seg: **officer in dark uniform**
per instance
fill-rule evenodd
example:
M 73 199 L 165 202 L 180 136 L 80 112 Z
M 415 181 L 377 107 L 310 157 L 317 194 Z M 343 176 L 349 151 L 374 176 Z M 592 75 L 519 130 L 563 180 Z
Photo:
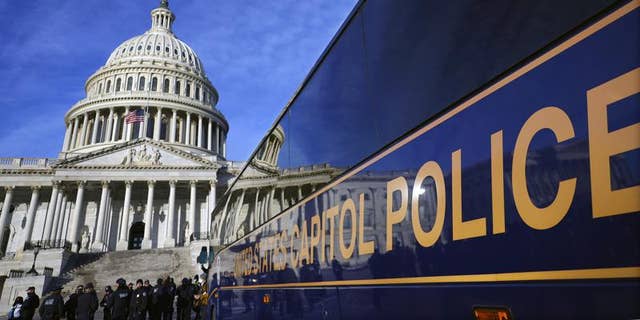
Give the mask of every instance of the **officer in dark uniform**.
M 76 318 L 77 301 L 78 295 L 82 294 L 84 291 L 84 286 L 82 285 L 78 285 L 75 292 L 71 294 L 68 298 L 68 299 L 64 304 L 64 310 L 66 314 L 66 319 L 69 320 L 75 320 Z
M 50 295 L 43 299 L 42 305 L 40 306 L 39 311 L 40 318 L 43 320 L 57 320 L 63 317 L 64 309 L 64 303 L 61 294 L 62 287 L 55 288 Z
M 111 310 L 112 320 L 128 320 L 130 302 L 131 298 L 130 297 L 129 289 L 125 280 L 121 278 L 116 281 L 117 289 L 109 297 L 107 301 L 107 308 Z
M 168 314 L 169 316 L 168 318 L 169 320 L 173 318 L 174 306 L 175 298 L 177 289 L 173 278 L 167 277 L 169 278 L 167 278 L 169 282 L 167 286 L 169 290 L 170 296 L 170 301 Z
M 27 296 L 22 306 L 22 310 L 24 315 L 24 320 L 32 320 L 35 313 L 40 304 L 40 300 L 38 296 L 35 292 L 35 287 L 29 287 L 27 290 Z
M 85 287 L 85 292 L 78 295 L 77 299 L 76 318 L 78 320 L 93 320 L 94 314 L 98 308 L 98 300 L 95 291 L 93 287 L 92 283 L 88 283 Z
M 193 305 L 194 297 L 193 286 L 190 282 L 190 278 L 184 278 L 182 281 L 182 285 L 178 287 L 176 291 L 177 295 L 177 312 L 178 310 L 177 320 L 191 320 L 191 310 Z
M 136 320 L 145 320 L 148 300 L 147 290 L 143 287 L 143 283 L 142 279 L 138 279 L 136 283 L 136 288 L 132 294 L 130 307 L 131 313 L 131 319 Z
M 152 319 L 152 315 L 151 314 L 153 306 L 153 303 L 151 298 L 152 296 L 153 288 L 150 284 L 150 280 L 144 280 L 143 289 L 144 289 L 146 293 L 148 298 L 147 301 L 146 318 L 148 319 Z

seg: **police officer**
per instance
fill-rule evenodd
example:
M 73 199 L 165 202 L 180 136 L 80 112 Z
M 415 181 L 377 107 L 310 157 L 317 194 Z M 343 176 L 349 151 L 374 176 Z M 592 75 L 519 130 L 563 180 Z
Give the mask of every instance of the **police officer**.
M 68 299 L 64 304 L 64 312 L 65 310 L 67 320 L 75 320 L 76 318 L 77 300 L 78 296 L 84 292 L 84 286 L 82 285 L 78 285 L 75 292 L 71 294 L 68 298 Z
M 141 278 L 136 281 L 136 288 L 132 294 L 131 301 L 130 309 L 131 313 L 131 319 L 136 320 L 145 320 L 146 312 L 147 308 L 148 300 L 147 290 L 143 286 L 143 282 Z
M 152 314 L 153 303 L 151 298 L 152 296 L 153 291 L 153 287 L 150 285 L 150 281 L 148 280 L 144 280 L 143 289 L 144 289 L 146 293 L 148 298 L 147 300 L 147 304 L 146 315 L 147 319 L 152 319 Z
M 175 298 L 177 289 L 173 278 L 169 277 L 167 278 L 169 282 L 167 286 L 170 296 L 170 301 L 168 313 L 168 319 L 170 320 L 173 318 L 174 306 Z
M 178 287 L 176 291 L 177 295 L 177 309 L 178 313 L 177 318 L 179 320 L 191 320 L 191 310 L 193 305 L 194 297 L 193 286 L 190 282 L 190 278 L 183 278 L 182 285 Z
M 22 310 L 24 315 L 24 320 L 32 320 L 35 313 L 40 304 L 40 300 L 38 296 L 35 292 L 35 287 L 29 287 L 27 290 L 27 296 L 22 306 Z
M 39 309 L 39 315 L 42 320 L 57 320 L 63 317 L 64 310 L 64 306 L 63 299 L 60 293 L 61 293 L 62 287 L 55 288 L 53 291 L 48 297 L 44 298 L 43 302 Z
M 127 320 L 129 314 L 130 296 L 129 289 L 125 280 L 121 278 L 116 281 L 117 289 L 109 297 L 107 301 L 107 308 L 111 310 L 112 320 Z
M 77 298 L 76 319 L 79 320 L 92 320 L 95 312 L 98 308 L 98 300 L 92 283 L 88 283 L 85 287 L 84 293 L 79 294 Z
M 149 307 L 150 313 L 150 320 L 160 320 L 164 311 L 165 311 L 168 300 L 164 293 L 169 294 L 163 284 L 163 279 L 157 279 L 157 285 L 152 289 Z

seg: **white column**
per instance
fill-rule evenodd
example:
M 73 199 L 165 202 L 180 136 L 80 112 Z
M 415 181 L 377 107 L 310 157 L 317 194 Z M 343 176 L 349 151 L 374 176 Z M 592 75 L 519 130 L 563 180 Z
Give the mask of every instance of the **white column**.
M 14 186 L 5 187 L 6 191 L 1 213 L 0 218 L 0 240 L 5 236 L 5 228 L 9 222 L 10 209 L 12 201 Z M 4 256 L 4 252 L 0 252 L 0 256 Z
M 170 138 L 167 140 L 173 143 L 175 142 L 176 129 L 177 113 L 177 112 L 174 108 L 172 111 L 173 112 L 172 115 L 171 123 L 169 133 L 170 131 Z
M 130 123 L 126 123 L 126 117 L 130 111 L 130 107 L 126 107 L 125 114 L 124 112 L 123 119 L 123 125 L 124 131 L 123 140 L 125 141 L 129 141 L 131 136 L 132 126 L 132 124 Z
M 112 135 L 113 119 L 114 109 L 112 108 L 110 108 L 107 120 L 106 130 L 104 130 L 104 142 L 108 142 L 112 141 Z
M 176 181 L 174 180 L 169 181 L 170 186 L 169 201 L 169 205 L 167 223 L 166 233 L 164 247 L 175 247 L 176 242 L 175 239 L 174 230 L 175 208 L 175 193 Z
M 117 112 L 115 112 L 113 119 L 113 123 L 111 133 L 111 141 L 116 141 L 118 140 L 116 136 L 116 134 L 120 126 L 120 118 Z
M 68 125 L 67 123 L 64 139 L 62 149 L 63 152 L 67 150 L 68 150 L 71 133 L 71 123 L 69 123 Z
M 226 136 L 223 131 L 222 134 L 223 134 L 222 143 L 222 153 L 221 153 L 224 158 L 226 158 Z
M 27 212 L 26 231 L 25 238 L 25 242 L 30 242 L 32 236 L 34 223 L 38 205 L 40 186 L 31 186 L 32 192 L 30 203 Z
M 203 129 L 202 116 L 200 115 L 198 115 L 198 121 L 197 142 L 197 146 L 201 148 L 203 147 Z
M 65 241 L 67 240 L 66 235 L 66 230 L 65 226 L 69 224 L 68 223 L 70 212 L 70 206 L 69 208 L 70 198 L 66 194 L 63 200 L 63 205 L 61 213 L 61 220 L 59 225 L 58 234 L 57 238 L 63 240 L 61 241 Z
M 72 243 L 72 251 L 77 253 L 80 248 L 79 235 L 79 230 L 80 216 L 82 212 L 83 202 L 83 198 L 85 182 L 81 180 L 78 184 L 75 206 L 73 214 L 71 218 L 71 224 L 69 241 Z
M 91 140 L 91 144 L 95 144 L 96 142 L 98 129 L 99 115 L 99 111 L 97 110 L 96 109 L 95 113 L 92 131 Z
M 210 118 L 208 120 L 207 143 L 207 149 L 210 151 L 212 151 L 212 122 Z
M 72 213 L 73 203 L 72 201 L 68 199 L 67 204 L 65 216 L 65 221 L 63 233 L 63 237 L 67 242 L 69 239 L 69 234 L 70 220 Z
M 187 239 L 184 240 L 187 244 L 190 243 L 190 235 L 195 234 L 196 230 L 196 201 L 197 185 L 197 181 L 192 180 L 190 183 L 190 200 L 189 215 L 189 219 L 188 223 L 190 234 L 187 235 Z
M 79 120 L 77 116 L 74 120 L 73 130 L 72 133 L 71 137 L 71 141 L 70 145 L 68 149 L 72 149 L 76 147 L 76 141 L 77 141 Z
M 62 234 L 64 222 L 66 211 L 67 202 L 67 198 L 66 194 L 63 194 L 62 201 L 62 203 L 60 207 L 59 214 L 60 217 L 58 222 L 57 223 L 57 228 L 53 230 L 55 230 L 55 239 L 57 239 L 61 240 L 63 245 L 64 240 L 62 236 Z
M 153 211 L 154 189 L 155 181 L 151 180 L 152 181 L 148 181 L 148 189 L 147 202 L 145 210 L 144 219 L 144 237 L 142 243 L 142 248 L 147 249 L 152 247 L 151 233 L 152 219 Z
M 217 124 L 216 126 L 216 139 L 215 143 L 216 147 L 216 152 L 217 154 L 221 154 L 220 145 L 219 143 L 220 139 L 220 128 Z
M 210 189 L 208 199 L 207 221 L 206 226 L 206 231 L 210 236 L 211 230 L 211 219 L 213 211 L 215 207 L 216 201 L 216 180 L 212 180 L 208 183 L 210 184 Z
M 45 225 L 44 239 L 43 240 L 46 246 L 51 239 L 50 237 L 53 225 L 53 222 L 56 204 L 59 188 L 58 182 L 53 182 L 52 191 L 50 199 L 47 210 Z
M 97 251 L 104 251 L 103 234 L 103 229 L 105 220 L 107 199 L 107 194 L 109 186 L 109 181 L 102 181 L 101 195 L 98 214 L 96 218 L 97 223 L 96 228 L 95 235 L 92 248 Z
M 147 129 L 149 115 L 146 109 L 144 112 L 144 119 L 143 123 L 139 124 L 139 131 L 138 138 L 141 138 L 146 137 L 146 133 Z
M 82 116 L 84 117 L 83 122 L 83 124 L 80 136 L 80 140 L 78 144 L 78 146 L 84 146 L 85 144 L 87 131 L 88 121 L 88 116 L 86 113 Z
M 160 140 L 160 134 L 161 122 L 162 110 L 163 109 L 158 107 L 156 113 L 154 120 L 154 124 L 153 139 L 156 140 Z
M 122 212 L 120 219 L 120 236 L 117 245 L 116 250 L 120 251 L 121 250 L 127 250 L 128 246 L 128 240 L 129 218 L 129 210 L 131 197 L 131 193 L 132 185 L 133 181 L 125 181 L 125 194 L 123 207 Z
M 58 240 L 57 235 L 58 229 L 61 219 L 61 211 L 64 200 L 64 192 L 63 190 L 59 190 L 56 202 L 56 205 L 54 213 L 54 220 L 52 226 L 51 234 L 49 235 L 49 239 L 53 241 Z
M 109 188 L 107 192 L 107 201 L 105 214 L 106 221 L 104 225 L 104 234 L 103 239 L 104 237 L 104 243 L 105 251 L 110 251 L 109 244 L 110 246 L 112 220 L 113 217 L 111 207 L 112 198 L 111 197 L 111 188 Z
M 190 113 L 187 112 L 186 117 L 185 136 L 185 144 L 190 145 L 191 145 L 191 136 L 190 138 L 191 132 L 190 134 L 191 128 L 191 117 Z

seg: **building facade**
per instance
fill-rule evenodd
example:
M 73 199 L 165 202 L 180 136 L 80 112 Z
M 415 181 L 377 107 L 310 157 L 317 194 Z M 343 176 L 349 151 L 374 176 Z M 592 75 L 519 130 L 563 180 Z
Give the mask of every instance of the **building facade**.
M 86 97 L 71 107 L 64 117 L 66 132 L 58 159 L 38 158 L 0 158 L 0 253 L 3 257 L 0 263 L 0 273 L 7 274 L 8 268 L 1 265 L 10 265 L 35 246 L 44 249 L 62 249 L 73 252 L 103 252 L 147 248 L 168 248 L 187 245 L 193 241 L 206 239 L 217 194 L 221 194 L 229 177 L 218 172 L 229 165 L 226 159 L 226 136 L 230 128 L 223 114 L 216 108 L 218 93 L 207 77 L 201 61 L 193 50 L 173 34 L 172 25 L 175 19 L 167 1 L 163 0 L 158 8 L 151 10 L 151 28 L 143 34 L 125 41 L 114 50 L 105 65 L 88 78 L 85 85 Z

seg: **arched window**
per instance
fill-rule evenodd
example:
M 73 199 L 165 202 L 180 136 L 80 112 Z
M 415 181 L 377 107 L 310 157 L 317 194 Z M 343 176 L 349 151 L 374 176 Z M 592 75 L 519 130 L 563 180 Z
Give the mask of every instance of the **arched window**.
M 131 91 L 132 89 L 132 85 L 133 79 L 132 77 L 128 77 L 127 81 L 126 88 L 127 91 Z
M 145 77 L 143 76 L 141 77 L 140 77 L 138 86 L 138 90 L 141 91 L 145 89 Z
M 157 91 L 158 83 L 158 81 L 157 77 L 155 77 L 152 79 L 151 90 L 153 91 Z
M 164 93 L 168 93 L 169 91 L 169 87 L 170 81 L 169 79 L 165 79 L 164 82 L 163 87 L 163 91 Z
M 191 86 L 190 82 L 187 81 L 185 88 L 185 95 L 188 97 L 192 96 L 191 95 Z
M 106 93 L 109 93 L 110 92 L 111 82 L 112 81 L 108 80 L 106 86 Z
M 177 80 L 175 85 L 175 89 L 174 93 L 179 95 L 181 90 L 181 82 L 178 80 Z
M 116 81 L 116 85 L 115 90 L 117 92 L 119 92 L 121 88 L 121 80 L 119 77 Z
M 98 94 L 101 94 L 102 92 L 102 83 L 100 83 L 98 87 Z
M 201 87 L 197 86 L 195 88 L 195 97 L 198 101 L 200 98 L 200 88 Z

